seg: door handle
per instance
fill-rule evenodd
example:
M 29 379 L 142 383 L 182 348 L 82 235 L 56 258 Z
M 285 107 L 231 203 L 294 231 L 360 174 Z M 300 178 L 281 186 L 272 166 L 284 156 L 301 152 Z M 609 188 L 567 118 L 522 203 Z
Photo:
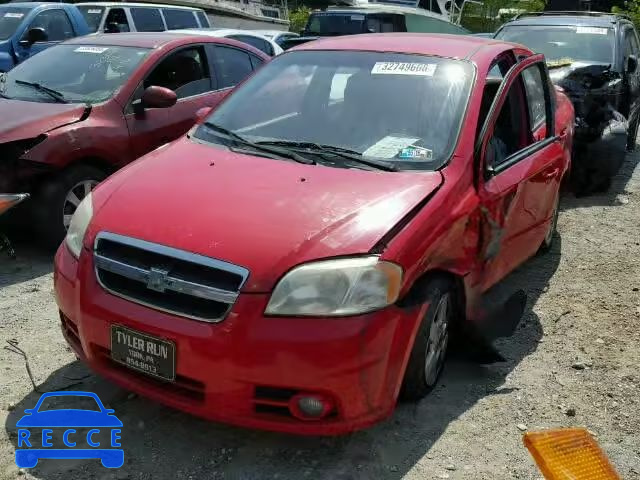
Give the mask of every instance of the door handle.
M 548 172 L 543 173 L 542 177 L 546 180 L 555 178 L 558 174 L 560 170 L 559 168 L 556 168 Z

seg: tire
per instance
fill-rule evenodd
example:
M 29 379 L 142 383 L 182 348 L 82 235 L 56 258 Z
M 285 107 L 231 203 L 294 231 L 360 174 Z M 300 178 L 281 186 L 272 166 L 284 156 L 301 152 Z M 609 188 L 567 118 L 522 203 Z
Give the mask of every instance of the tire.
M 41 240 L 47 247 L 56 248 L 63 240 L 71 218 L 78 204 L 85 196 L 91 190 L 107 176 L 102 170 L 88 165 L 78 165 L 64 171 L 51 180 L 44 183 L 36 195 L 32 205 L 36 231 L 40 236 Z
M 451 333 L 454 327 L 456 306 L 454 302 L 456 297 L 452 283 L 444 279 L 437 279 L 428 283 L 423 290 L 424 303 L 428 303 L 429 307 L 421 320 L 405 373 L 400 396 L 403 400 L 418 401 L 431 392 L 436 385 L 442 372 L 447 354 Z
M 539 248 L 539 253 L 544 253 L 548 252 L 552 249 L 555 237 L 557 233 L 557 223 L 559 215 L 559 210 L 560 196 L 559 192 L 558 192 L 554 206 L 554 209 L 552 219 L 544 239 L 542 243 Z

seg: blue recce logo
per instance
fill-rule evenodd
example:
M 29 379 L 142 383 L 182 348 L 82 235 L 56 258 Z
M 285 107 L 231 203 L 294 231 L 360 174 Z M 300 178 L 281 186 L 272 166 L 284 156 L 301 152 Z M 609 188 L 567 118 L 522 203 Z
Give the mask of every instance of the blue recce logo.
M 42 395 L 33 409 L 25 409 L 25 415 L 17 422 L 18 432 L 18 447 L 15 453 L 17 467 L 28 468 L 35 467 L 39 459 L 99 459 L 105 468 L 120 468 L 124 462 L 124 454 L 120 444 L 122 422 L 113 414 L 114 410 L 106 409 L 97 395 L 91 392 L 67 391 L 46 393 Z M 90 409 L 66 408 L 46 409 L 47 402 L 70 396 L 61 400 L 80 399 L 89 403 Z M 105 443 L 103 431 L 108 431 L 109 444 Z M 77 430 L 89 428 L 85 435 Z M 34 428 L 42 429 L 41 434 L 36 434 Z M 78 443 L 87 444 L 89 448 L 78 446 Z M 54 446 L 54 435 L 56 442 L 62 444 Z

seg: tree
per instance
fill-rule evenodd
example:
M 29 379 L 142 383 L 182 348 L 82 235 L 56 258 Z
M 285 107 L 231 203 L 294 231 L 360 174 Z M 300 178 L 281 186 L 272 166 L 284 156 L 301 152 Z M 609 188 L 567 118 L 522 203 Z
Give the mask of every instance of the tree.
M 308 18 L 311 12 L 310 7 L 302 6 L 297 9 L 290 12 L 289 15 L 290 27 L 290 31 L 298 33 L 305 28 Z

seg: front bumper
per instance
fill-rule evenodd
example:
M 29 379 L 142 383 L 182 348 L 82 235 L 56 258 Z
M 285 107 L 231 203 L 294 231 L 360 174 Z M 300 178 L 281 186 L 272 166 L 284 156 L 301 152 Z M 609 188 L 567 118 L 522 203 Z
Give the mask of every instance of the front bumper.
M 224 321 L 214 324 L 191 320 L 154 310 L 111 295 L 96 283 L 91 252 L 84 251 L 79 262 L 74 259 L 63 244 L 56 255 L 54 282 L 65 338 L 76 354 L 94 370 L 125 388 L 175 408 L 210 419 L 241 426 L 300 434 L 328 435 L 345 433 L 369 426 L 390 415 L 394 407 L 417 326 L 417 309 L 388 308 L 371 314 L 346 318 L 270 318 L 262 316 L 268 299 L 268 294 L 242 294 Z M 114 363 L 110 358 L 110 327 L 114 323 L 155 336 L 171 340 L 176 343 L 176 381 L 172 383 L 157 380 Z M 288 398 L 297 393 L 315 393 L 331 398 L 335 406 L 331 414 L 321 420 L 301 420 L 292 416 L 287 406 Z

